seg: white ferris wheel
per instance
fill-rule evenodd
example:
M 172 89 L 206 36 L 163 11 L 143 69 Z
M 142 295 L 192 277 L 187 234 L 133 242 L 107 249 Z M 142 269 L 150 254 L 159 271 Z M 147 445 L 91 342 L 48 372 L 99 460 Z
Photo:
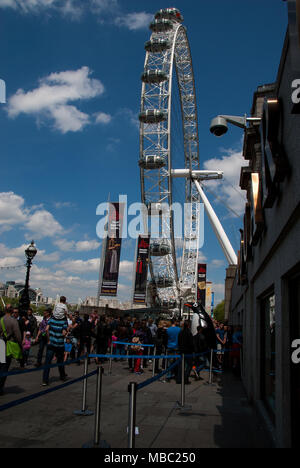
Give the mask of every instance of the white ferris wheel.
M 139 163 L 141 175 L 141 186 L 142 202 L 147 206 L 147 229 L 151 232 L 150 225 L 156 225 L 157 229 L 151 241 L 150 261 L 151 287 L 153 301 L 174 309 L 178 309 L 180 300 L 195 301 L 197 292 L 197 270 L 199 250 L 200 210 L 200 202 L 203 202 L 215 232 L 222 246 L 229 263 L 236 263 L 236 256 L 222 227 L 203 191 L 202 181 L 222 178 L 222 171 L 200 171 L 199 140 L 197 106 L 194 75 L 191 52 L 186 29 L 183 25 L 183 17 L 177 8 L 159 10 L 150 26 L 152 33 L 150 40 L 145 44 L 146 56 L 142 82 L 141 109 L 139 117 L 140 123 L 140 156 Z M 185 206 L 184 227 L 181 241 L 175 237 L 174 226 L 174 212 L 170 208 L 175 202 Z

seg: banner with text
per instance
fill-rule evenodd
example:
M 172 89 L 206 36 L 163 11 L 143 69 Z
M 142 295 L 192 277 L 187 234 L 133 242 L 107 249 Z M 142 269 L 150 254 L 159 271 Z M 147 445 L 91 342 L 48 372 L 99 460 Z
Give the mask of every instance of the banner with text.
M 107 297 L 117 297 L 118 287 L 119 273 L 121 252 L 123 223 L 125 205 L 118 203 L 109 203 L 108 226 L 108 235 L 105 241 L 104 258 L 104 262 L 100 295 Z
M 150 248 L 150 236 L 140 236 L 138 239 L 137 253 L 135 278 L 134 293 L 133 302 L 136 304 L 146 304 L 147 283 L 148 271 Z
M 202 304 L 205 309 L 206 306 L 206 283 L 207 265 L 205 264 L 198 264 L 198 286 L 197 301 Z

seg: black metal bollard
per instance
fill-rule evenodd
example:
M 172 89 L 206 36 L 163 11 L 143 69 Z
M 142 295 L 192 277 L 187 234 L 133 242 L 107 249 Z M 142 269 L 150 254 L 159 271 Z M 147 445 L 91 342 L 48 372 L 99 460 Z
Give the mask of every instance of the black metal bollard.
M 128 448 L 130 449 L 134 449 L 135 447 L 135 442 L 136 420 L 136 409 L 137 387 L 137 383 L 132 381 L 129 385 L 128 389 L 129 393 L 129 409 L 128 430 Z

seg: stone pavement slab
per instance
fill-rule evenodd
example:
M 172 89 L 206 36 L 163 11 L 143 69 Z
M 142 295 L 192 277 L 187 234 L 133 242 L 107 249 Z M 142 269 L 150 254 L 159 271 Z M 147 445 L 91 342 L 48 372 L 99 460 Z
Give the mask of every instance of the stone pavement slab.
M 193 407 L 188 411 L 179 411 L 176 407 L 176 402 L 180 400 L 181 386 L 172 381 L 168 383 L 156 382 L 138 392 L 137 401 L 137 424 L 140 434 L 136 439 L 136 448 L 229 448 L 234 447 L 251 448 L 272 446 L 253 410 L 247 403 L 246 396 L 240 381 L 229 373 L 216 376 L 212 387 L 208 383 L 208 373 L 202 373 L 203 380 L 197 381 L 191 378 L 192 385 L 186 387 L 186 403 Z M 85 443 L 93 439 L 94 417 L 82 417 L 74 416 L 73 411 L 81 409 L 82 383 L 80 383 L 0 413 L 0 448 L 80 448 Z M 104 365 L 101 423 L 102 437 L 114 448 L 127 448 L 128 402 L 129 402 L 128 383 L 132 381 L 142 382 L 153 376 L 148 369 L 141 377 L 130 374 L 124 363 L 113 363 L 113 376 L 107 375 L 108 363 Z M 41 373 L 9 377 L 6 388 L 6 394 L 0 398 L 0 405 L 41 391 Z M 95 409 L 96 376 L 88 380 L 88 409 Z M 66 371 L 72 380 L 82 375 L 84 366 L 72 365 Z M 51 386 L 59 385 L 58 372 L 55 368 L 51 373 Z M 96 365 L 92 364 L 89 370 L 96 370 Z

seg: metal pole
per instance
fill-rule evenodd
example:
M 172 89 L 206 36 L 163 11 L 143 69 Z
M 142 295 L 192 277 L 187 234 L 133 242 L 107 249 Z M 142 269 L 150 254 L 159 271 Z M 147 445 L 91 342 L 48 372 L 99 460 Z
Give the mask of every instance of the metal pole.
M 129 385 L 128 390 L 130 394 L 129 399 L 129 411 L 128 432 L 128 448 L 130 449 L 134 449 L 135 447 L 135 441 L 136 419 L 136 403 L 137 387 L 137 383 L 132 381 Z
M 94 446 L 96 446 L 97 447 L 100 443 L 100 439 L 101 431 L 100 433 L 101 413 L 101 409 L 102 387 L 102 379 L 104 371 L 103 367 L 97 369 L 97 379 L 96 400 L 96 404 L 95 425 L 95 429 Z
M 223 228 L 214 210 L 206 196 L 200 184 L 197 180 L 193 180 L 203 202 L 208 216 L 214 231 L 225 255 L 230 265 L 237 265 L 238 263 L 237 256 Z
M 155 371 L 156 359 L 154 358 L 153 360 L 153 364 L 152 368 L 153 366 L 152 373 L 153 378 L 155 375 Z M 154 356 L 155 357 L 157 353 L 156 349 L 156 345 L 154 348 Z
M 82 405 L 82 410 L 78 411 L 75 411 L 74 414 L 80 416 L 92 416 L 94 412 L 87 410 L 87 378 L 86 378 L 88 374 L 88 356 L 87 354 L 85 360 L 84 365 L 84 375 L 83 386 Z
M 109 363 L 109 375 L 113 374 L 112 373 L 112 362 L 113 346 L 113 341 L 111 344 L 110 351 L 110 355 L 111 355 Z
M 212 376 L 213 360 L 213 350 L 211 350 L 210 366 L 209 382 L 209 384 L 212 384 Z
M 85 378 L 83 382 L 83 391 L 82 408 L 82 412 L 84 413 L 86 409 L 87 391 L 87 378 Z M 88 356 L 86 356 L 86 358 L 84 362 L 84 376 L 86 377 L 88 373 Z
M 181 407 L 184 408 L 185 406 L 185 356 L 183 353 L 182 358 L 181 376 L 182 380 L 181 385 Z

